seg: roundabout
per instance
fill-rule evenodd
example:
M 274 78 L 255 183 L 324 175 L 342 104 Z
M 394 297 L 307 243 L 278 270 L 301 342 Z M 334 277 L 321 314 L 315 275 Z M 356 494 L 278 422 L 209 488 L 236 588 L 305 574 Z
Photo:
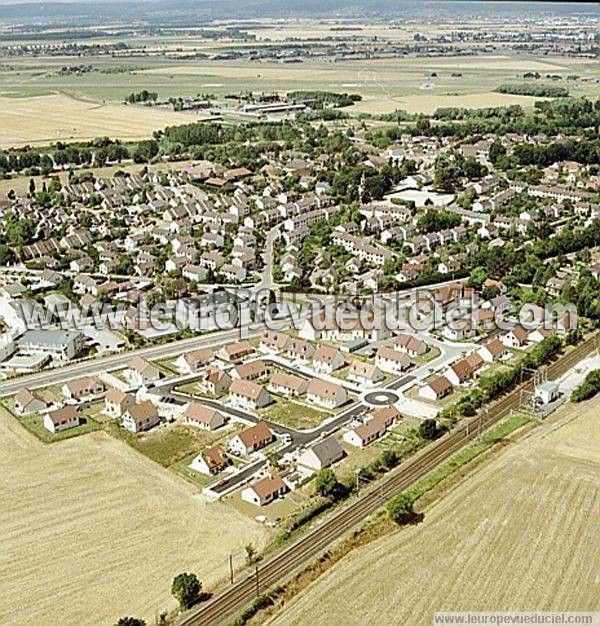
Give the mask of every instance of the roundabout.
M 393 405 L 400 400 L 400 395 L 392 391 L 386 390 L 382 390 L 378 391 L 374 391 L 366 393 L 363 398 L 364 402 L 372 406 L 386 406 Z

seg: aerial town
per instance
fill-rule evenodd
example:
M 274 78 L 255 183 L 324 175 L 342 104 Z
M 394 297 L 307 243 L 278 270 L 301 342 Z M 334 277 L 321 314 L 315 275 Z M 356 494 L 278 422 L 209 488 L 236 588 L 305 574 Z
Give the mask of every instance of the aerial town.
M 7 562 L 0 569 L 0 622 L 8 624 L 115 624 L 120 626 L 250 624 L 429 624 L 445 611 L 529 612 L 600 616 L 591 555 L 597 554 L 599 373 L 600 275 L 600 96 L 598 5 L 553 9 L 553 17 L 518 2 L 501 19 L 481 7 L 475 19 L 486 31 L 446 14 L 448 2 L 429 2 L 427 22 L 410 11 L 399 18 L 384 0 L 379 10 L 394 16 L 389 25 L 361 16 L 283 19 L 267 1 L 259 18 L 232 6 L 229 20 L 207 20 L 187 29 L 185 7 L 161 28 L 161 2 L 148 12 L 146 30 L 132 33 L 112 5 L 101 19 L 87 3 L 76 3 L 86 20 L 51 2 L 36 31 L 29 4 L 12 4 L 0 20 L 0 435 L 6 487 Z M 568 582 L 552 571 L 552 559 L 584 584 Z M 479 591 L 463 599 L 447 578 Z M 389 620 L 377 616 L 382 604 L 401 607 Z M 467 573 L 469 559 L 495 566 Z M 42 574 L 65 583 L 43 590 Z M 410 564 L 416 549 L 423 559 L 420 569 Z M 410 594 L 436 596 L 406 604 Z M 543 570 L 550 590 L 535 585 Z

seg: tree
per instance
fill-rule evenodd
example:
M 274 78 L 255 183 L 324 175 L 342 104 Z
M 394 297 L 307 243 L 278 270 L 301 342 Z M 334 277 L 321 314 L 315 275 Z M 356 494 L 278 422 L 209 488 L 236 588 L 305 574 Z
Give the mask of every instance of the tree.
M 437 423 L 435 419 L 428 418 L 422 421 L 419 426 L 419 431 L 422 438 L 428 440 L 433 440 L 437 437 L 439 433 Z
M 8 246 L 4 244 L 0 244 L 0 265 L 7 265 L 11 263 L 14 259 L 14 253 L 12 249 Z
M 171 593 L 178 601 L 182 609 L 188 609 L 194 604 L 197 599 L 201 589 L 201 584 L 196 575 L 191 573 L 183 573 L 176 576 L 173 581 L 171 588 Z
M 401 492 L 390 501 L 387 506 L 387 509 L 389 517 L 396 522 L 400 523 L 406 520 L 413 512 L 413 499 L 407 492 Z
M 341 497 L 343 490 L 343 485 L 338 480 L 333 470 L 329 469 L 323 469 L 318 474 L 315 481 L 315 489 L 318 494 L 324 497 L 327 497 L 335 500 Z
M 382 455 L 381 459 L 384 465 L 389 469 L 393 468 L 398 464 L 399 460 L 398 454 L 394 450 L 390 449 L 385 449 Z
M 146 626 L 146 622 L 142 619 L 130 617 L 125 617 L 119 619 L 114 626 Z
M 248 566 L 251 566 L 259 561 L 261 557 L 257 553 L 256 549 L 252 543 L 243 546 L 246 553 L 245 561 Z
M 32 195 L 34 194 L 36 189 L 36 185 L 34 180 L 32 177 L 29 182 L 29 194 Z
M 505 157 L 507 152 L 500 139 L 496 138 L 490 146 L 489 151 L 489 158 L 491 162 L 495 165 L 501 157 Z

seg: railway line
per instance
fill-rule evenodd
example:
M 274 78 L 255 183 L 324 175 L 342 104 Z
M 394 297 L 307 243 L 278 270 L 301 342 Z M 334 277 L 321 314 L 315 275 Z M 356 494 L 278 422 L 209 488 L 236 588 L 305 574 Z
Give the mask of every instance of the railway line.
M 534 384 L 528 380 L 494 403 L 479 416 L 472 418 L 426 448 L 395 470 L 393 474 L 367 489 L 356 499 L 349 503 L 265 562 L 257 570 L 229 586 L 216 596 L 185 615 L 178 621 L 178 626 L 216 626 L 225 622 L 250 604 L 254 598 L 291 576 L 330 544 L 373 513 L 392 497 L 411 486 L 467 444 L 477 438 L 482 430 L 491 427 L 519 406 L 521 389 L 531 390 Z M 564 374 L 597 346 L 597 333 L 548 366 L 548 376 L 554 379 Z

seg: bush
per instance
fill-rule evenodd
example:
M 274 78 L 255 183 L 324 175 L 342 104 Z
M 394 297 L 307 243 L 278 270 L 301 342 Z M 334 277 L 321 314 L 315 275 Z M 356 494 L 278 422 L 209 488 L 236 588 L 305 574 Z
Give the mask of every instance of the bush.
M 596 369 L 588 373 L 584 380 L 584 382 L 572 392 L 571 399 L 572 401 L 577 403 L 591 398 L 600 392 L 600 369 Z
M 413 512 L 413 501 L 410 495 L 406 492 L 402 492 L 393 498 L 387 505 L 387 509 L 389 517 L 396 522 L 401 523 L 407 519 Z

